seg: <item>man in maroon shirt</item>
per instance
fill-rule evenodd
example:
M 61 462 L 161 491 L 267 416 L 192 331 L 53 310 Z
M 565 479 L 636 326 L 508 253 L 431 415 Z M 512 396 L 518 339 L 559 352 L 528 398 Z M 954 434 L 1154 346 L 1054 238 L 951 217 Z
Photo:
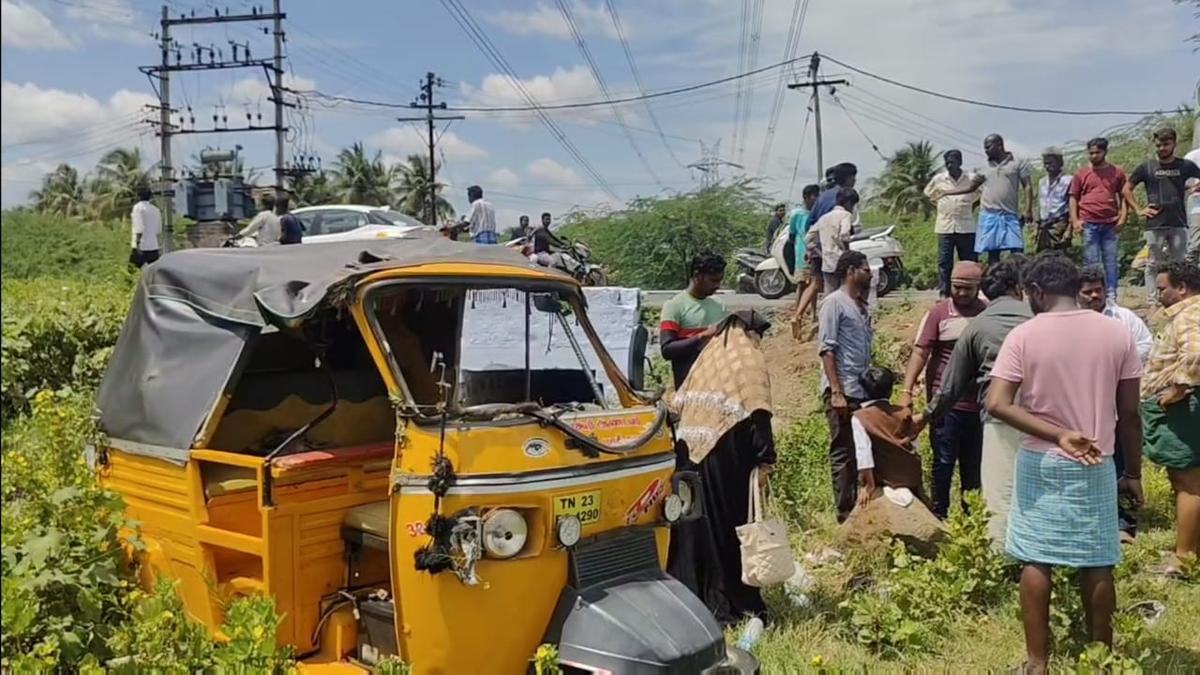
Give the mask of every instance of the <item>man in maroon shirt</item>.
M 976 262 L 961 261 L 952 269 L 950 297 L 939 302 L 927 312 L 921 324 L 908 365 L 900 402 L 901 407 L 911 409 L 914 389 L 921 372 L 925 371 L 926 395 L 929 400 L 941 387 L 943 375 L 958 338 L 970 319 L 984 310 L 988 305 L 978 297 L 983 270 Z M 931 442 L 934 454 L 933 471 L 933 513 L 943 520 L 948 516 L 953 475 L 956 462 L 959 468 L 961 491 L 977 490 L 981 487 L 982 427 L 977 391 L 972 387 L 945 416 L 938 418 L 931 430 Z
M 1127 208 L 1122 196 L 1127 177 L 1121 168 L 1107 163 L 1108 140 L 1098 136 L 1087 143 L 1089 165 L 1079 169 L 1068 191 L 1071 222 L 1075 233 L 1082 233 L 1084 263 L 1089 266 L 1102 264 L 1105 271 L 1106 291 L 1111 301 L 1115 302 L 1119 277 L 1118 260 L 1118 236 L 1126 220 Z

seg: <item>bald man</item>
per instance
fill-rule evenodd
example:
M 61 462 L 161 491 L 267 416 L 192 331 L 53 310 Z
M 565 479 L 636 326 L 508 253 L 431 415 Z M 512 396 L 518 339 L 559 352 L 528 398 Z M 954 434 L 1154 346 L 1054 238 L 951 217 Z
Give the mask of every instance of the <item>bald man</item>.
M 976 262 L 960 261 L 951 269 L 950 296 L 934 305 L 925 315 L 919 328 L 908 365 L 899 406 L 911 409 L 915 389 L 919 378 L 924 370 L 927 400 L 932 399 L 941 389 L 944 374 L 957 341 L 970 320 L 984 310 L 988 304 L 979 297 L 982 269 Z M 979 490 L 982 446 L 982 428 L 977 392 L 973 390 L 964 393 L 947 414 L 937 419 L 931 429 L 931 442 L 934 453 L 933 480 L 933 513 L 944 520 L 948 514 L 954 467 L 958 464 L 961 490 Z

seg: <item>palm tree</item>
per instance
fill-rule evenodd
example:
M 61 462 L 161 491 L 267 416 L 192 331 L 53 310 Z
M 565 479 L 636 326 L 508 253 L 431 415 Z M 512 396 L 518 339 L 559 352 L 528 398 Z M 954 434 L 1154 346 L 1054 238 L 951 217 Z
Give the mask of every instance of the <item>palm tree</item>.
M 53 171 L 43 176 L 41 189 L 33 191 L 30 196 L 36 210 L 57 215 L 70 217 L 82 214 L 86 207 L 84 186 L 75 168 L 63 162 Z
M 391 167 L 393 179 L 392 183 L 398 207 L 405 214 L 429 222 L 429 208 L 431 187 L 439 221 L 444 222 L 454 218 L 454 208 L 441 194 L 445 186 L 442 182 L 432 183 L 430 179 L 429 164 L 420 155 L 410 154 L 405 162 Z
M 326 172 L 322 171 L 313 174 L 298 176 L 293 180 L 291 188 L 295 198 L 296 206 L 308 206 L 334 203 L 339 200 L 338 190 L 334 182 Z
M 382 152 L 377 150 L 373 157 L 369 158 L 362 142 L 356 142 L 351 147 L 342 149 L 337 156 L 332 173 L 337 195 L 345 203 L 387 206 L 390 199 L 390 174 L 382 159 Z
M 102 157 L 97 165 L 95 178 L 91 185 L 92 201 L 92 209 L 101 218 L 121 217 L 127 214 L 136 201 L 138 189 L 149 184 L 147 171 L 142 168 L 142 158 L 139 148 L 118 148 L 109 152 Z
M 906 146 L 900 149 L 889 159 L 883 172 L 876 181 L 877 192 L 872 200 L 893 214 L 917 214 L 926 219 L 933 214 L 934 205 L 924 194 L 924 189 L 938 169 L 936 154 L 931 143 L 927 141 L 908 142 Z

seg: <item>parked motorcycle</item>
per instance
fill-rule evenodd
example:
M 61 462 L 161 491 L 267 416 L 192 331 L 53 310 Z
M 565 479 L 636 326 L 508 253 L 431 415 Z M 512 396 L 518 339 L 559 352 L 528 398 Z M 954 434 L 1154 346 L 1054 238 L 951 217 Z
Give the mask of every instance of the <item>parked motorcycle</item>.
M 592 254 L 590 248 L 583 241 L 571 240 L 564 250 L 555 253 L 553 267 L 562 271 L 569 275 L 585 286 L 607 286 L 607 275 L 602 265 L 592 262 Z M 511 240 L 505 245 L 519 251 L 528 256 L 531 261 L 538 263 L 536 255 L 532 253 L 532 240 L 527 237 L 522 237 Z
M 771 248 L 771 256 L 764 256 L 755 264 L 756 256 L 761 255 L 759 250 L 748 248 L 741 249 L 734 255 L 741 272 L 738 282 L 739 289 L 752 283 L 756 293 L 767 299 L 776 299 L 786 295 L 795 289 L 796 283 L 794 274 L 788 274 L 784 254 L 789 238 L 789 233 L 785 227 L 776 237 Z M 866 229 L 854 235 L 850 242 L 850 249 L 866 255 L 875 279 L 876 296 L 883 296 L 897 288 L 903 277 L 903 247 L 892 234 L 896 226 Z

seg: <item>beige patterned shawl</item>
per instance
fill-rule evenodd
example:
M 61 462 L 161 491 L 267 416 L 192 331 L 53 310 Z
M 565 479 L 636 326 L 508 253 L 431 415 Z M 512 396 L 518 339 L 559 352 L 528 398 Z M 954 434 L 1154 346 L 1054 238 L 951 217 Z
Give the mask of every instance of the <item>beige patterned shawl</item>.
M 687 443 L 691 461 L 700 463 L 729 430 L 758 410 L 772 411 L 770 382 L 766 359 L 753 333 L 741 317 L 735 315 L 726 320 L 724 330 L 713 337 L 701 353 L 683 384 L 670 400 L 671 409 L 679 418 L 676 430 L 678 438 Z

